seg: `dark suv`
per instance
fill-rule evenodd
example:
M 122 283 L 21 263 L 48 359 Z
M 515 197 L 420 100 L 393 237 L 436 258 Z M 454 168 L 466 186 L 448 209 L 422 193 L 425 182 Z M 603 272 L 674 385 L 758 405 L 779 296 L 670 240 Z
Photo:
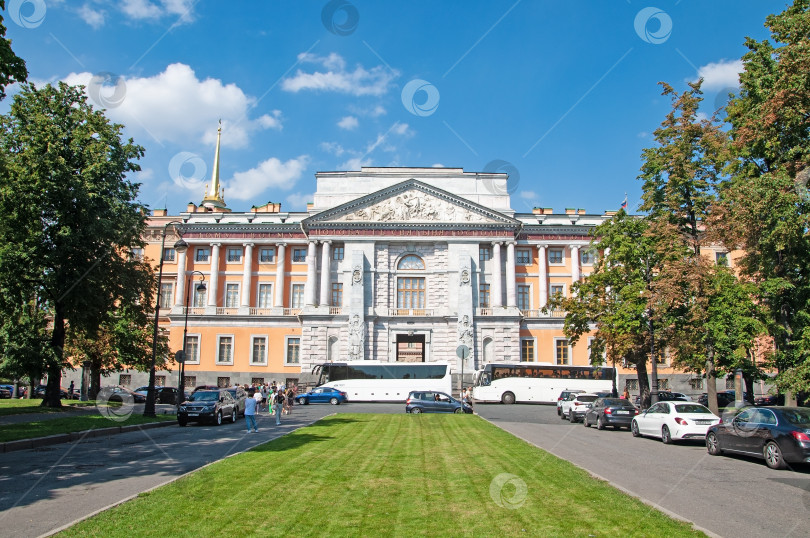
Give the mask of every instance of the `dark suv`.
M 184 427 L 189 422 L 199 422 L 208 421 L 220 426 L 225 416 L 232 422 L 236 422 L 238 417 L 237 402 L 225 388 L 218 390 L 197 390 L 188 399 L 180 405 L 177 417 L 179 425 Z

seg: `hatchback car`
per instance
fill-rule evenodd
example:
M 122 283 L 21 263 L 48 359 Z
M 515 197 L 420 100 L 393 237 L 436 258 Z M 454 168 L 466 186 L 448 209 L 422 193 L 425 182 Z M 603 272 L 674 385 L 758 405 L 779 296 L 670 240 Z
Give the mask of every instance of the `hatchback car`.
M 660 438 L 666 445 L 676 440 L 695 438 L 705 438 L 708 429 L 713 425 L 719 423 L 721 419 L 704 406 L 696 403 L 690 402 L 668 401 L 670 402 L 658 402 L 633 419 L 631 427 L 632 434 L 637 437 L 642 435 Z
M 225 388 L 218 390 L 200 390 L 193 393 L 188 400 L 182 403 L 179 408 L 177 418 L 179 426 L 185 426 L 189 422 L 212 422 L 217 425 L 222 424 L 223 418 L 228 417 L 233 423 L 238 419 L 237 402 Z
M 452 413 L 473 413 L 472 407 L 442 392 L 430 391 L 411 391 L 406 402 L 406 413 L 418 414 L 423 412 Z
M 584 426 L 588 427 L 594 423 L 599 430 L 603 429 L 607 426 L 612 426 L 616 429 L 623 427 L 629 428 L 634 416 L 638 414 L 638 410 L 629 400 L 622 398 L 614 398 L 597 398 L 584 414 L 583 421 Z
M 563 390 L 557 400 L 557 413 L 560 417 L 562 413 L 562 402 L 570 399 L 574 395 L 580 393 L 584 393 L 584 390 Z
M 730 422 L 723 421 L 709 428 L 706 438 L 707 452 L 712 455 L 720 455 L 729 452 L 762 458 L 771 469 L 784 469 L 788 463 L 810 462 L 810 409 L 805 408 L 772 406 L 774 407 L 744 407 Z
M 347 393 L 331 387 L 322 386 L 310 389 L 308 392 L 295 396 L 295 401 L 299 404 L 305 405 L 311 403 L 329 403 L 333 405 L 337 405 L 348 402 Z
M 567 401 L 563 401 L 562 405 L 560 418 L 569 420 L 572 423 L 574 423 L 584 416 L 587 411 L 589 406 L 599 398 L 598 394 L 584 393 L 572 394 Z

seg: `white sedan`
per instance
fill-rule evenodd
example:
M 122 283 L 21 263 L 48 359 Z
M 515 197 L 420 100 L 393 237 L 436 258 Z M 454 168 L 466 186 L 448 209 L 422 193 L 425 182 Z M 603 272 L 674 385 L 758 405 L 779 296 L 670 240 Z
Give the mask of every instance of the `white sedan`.
M 668 444 L 676 440 L 695 438 L 705 438 L 709 427 L 720 422 L 720 418 L 704 406 L 693 402 L 667 401 L 657 403 L 634 418 L 631 424 L 631 433 L 637 437 L 642 435 L 661 438 L 664 443 Z

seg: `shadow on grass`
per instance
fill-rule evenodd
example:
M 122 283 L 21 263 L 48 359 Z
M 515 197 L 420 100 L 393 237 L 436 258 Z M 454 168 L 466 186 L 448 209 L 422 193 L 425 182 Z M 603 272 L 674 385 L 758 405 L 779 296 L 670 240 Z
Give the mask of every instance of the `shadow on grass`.
M 332 436 L 303 433 L 296 432 L 295 434 L 287 435 L 270 441 L 257 446 L 250 451 L 255 452 L 274 452 L 290 450 L 312 443 L 326 441 L 336 438 Z

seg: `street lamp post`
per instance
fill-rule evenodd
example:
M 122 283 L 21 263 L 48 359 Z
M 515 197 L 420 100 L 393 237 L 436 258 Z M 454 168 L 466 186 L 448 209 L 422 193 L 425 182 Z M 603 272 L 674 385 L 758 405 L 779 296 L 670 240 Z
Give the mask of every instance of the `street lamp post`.
M 195 287 L 196 291 L 203 291 L 206 289 L 205 280 L 205 275 L 198 270 L 194 270 L 189 275 L 186 287 L 184 325 L 182 351 L 182 359 L 179 366 L 178 390 L 177 405 L 179 413 L 179 407 L 184 397 L 184 367 L 187 356 L 187 330 L 189 310 L 190 288 L 195 274 L 199 274 L 201 278 L 200 283 Z
M 153 346 L 150 366 L 148 387 L 144 411 L 143 415 L 147 417 L 155 417 L 155 376 L 157 348 L 159 324 L 160 300 L 160 296 L 164 258 L 165 241 L 168 227 L 174 225 L 176 231 L 181 237 L 175 245 L 176 250 L 180 246 L 185 247 L 185 243 L 182 239 L 182 235 L 177 230 L 177 225 L 182 225 L 183 223 L 179 221 L 171 221 L 163 226 L 161 248 L 159 254 L 159 270 L 157 282 L 157 287 L 153 336 Z M 182 268 L 177 269 L 182 271 Z
M 652 406 L 659 401 L 658 375 L 657 368 L 657 361 L 655 355 L 655 342 L 653 320 L 652 295 L 651 281 L 652 277 L 649 265 L 649 255 L 646 259 L 646 273 L 647 289 L 649 294 L 647 311 L 648 323 L 648 328 L 650 335 L 650 349 L 651 371 L 651 380 L 650 401 Z

